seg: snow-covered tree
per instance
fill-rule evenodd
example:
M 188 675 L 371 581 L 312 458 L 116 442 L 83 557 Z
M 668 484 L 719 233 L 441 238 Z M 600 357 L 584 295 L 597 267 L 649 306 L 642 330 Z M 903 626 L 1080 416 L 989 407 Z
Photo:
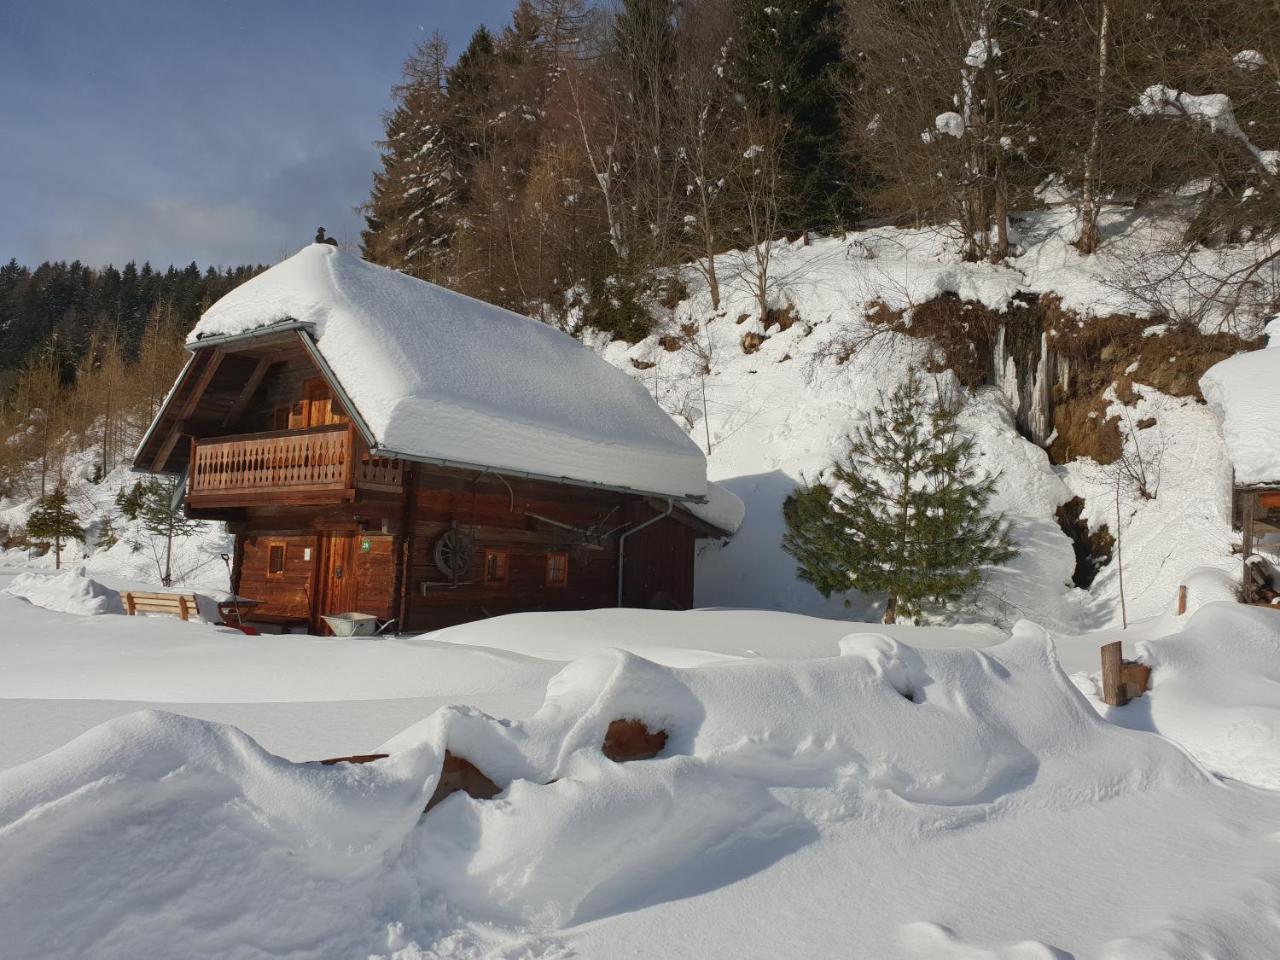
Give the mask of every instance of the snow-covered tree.
M 446 85 L 448 65 L 447 46 L 438 32 L 407 60 L 402 83 L 395 89 L 396 105 L 386 118 L 386 136 L 382 144 L 381 169 L 375 172 L 372 195 L 365 207 L 366 227 L 363 233 L 364 253 L 369 258 L 425 279 L 442 279 L 448 260 L 462 188 L 462 147 Z M 486 30 L 481 42 L 489 39 Z
M 854 591 L 886 597 L 884 621 L 893 623 L 898 615 L 918 617 L 926 605 L 957 601 L 980 583 L 983 565 L 1004 563 L 1016 555 L 1004 517 L 987 513 L 996 478 L 982 473 L 975 461 L 975 441 L 958 423 L 958 405 L 930 391 L 927 383 L 913 370 L 888 398 L 882 396 L 867 422 L 858 427 L 847 455 L 832 467 L 829 484 L 817 483 L 796 491 L 783 506 L 787 529 L 782 546 L 797 560 L 799 577 L 811 583 L 826 596 Z

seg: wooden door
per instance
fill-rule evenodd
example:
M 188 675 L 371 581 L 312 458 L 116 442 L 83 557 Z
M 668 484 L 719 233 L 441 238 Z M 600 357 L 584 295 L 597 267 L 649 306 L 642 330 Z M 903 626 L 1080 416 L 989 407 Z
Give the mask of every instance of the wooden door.
M 322 615 L 332 615 L 356 611 L 357 600 L 357 573 L 355 561 L 356 536 L 349 534 L 327 534 L 322 537 L 325 546 L 321 571 L 323 584 L 318 613 Z M 323 627 L 323 620 L 318 624 Z

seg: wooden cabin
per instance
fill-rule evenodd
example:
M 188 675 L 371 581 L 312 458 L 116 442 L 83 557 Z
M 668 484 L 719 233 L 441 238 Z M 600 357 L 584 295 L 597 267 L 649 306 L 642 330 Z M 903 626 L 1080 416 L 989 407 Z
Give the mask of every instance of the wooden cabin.
M 227 295 L 204 314 L 188 342 L 191 356 L 137 451 L 135 470 L 184 476 L 186 512 L 192 517 L 224 521 L 235 538 L 232 589 L 257 603 L 245 618 L 324 632 L 323 616 L 354 611 L 397 622 L 397 630 L 420 631 L 511 612 L 617 606 L 687 608 L 693 604 L 695 547 L 699 539 L 728 537 L 741 519 L 741 502 L 706 481 L 703 454 L 634 380 L 567 335 L 527 318 L 373 265 L 327 244 L 314 244 Z

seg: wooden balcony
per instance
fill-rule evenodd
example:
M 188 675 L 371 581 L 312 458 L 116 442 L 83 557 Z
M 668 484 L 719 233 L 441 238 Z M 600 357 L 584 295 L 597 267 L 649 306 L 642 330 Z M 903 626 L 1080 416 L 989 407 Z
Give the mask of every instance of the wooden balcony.
M 273 504 L 292 505 L 334 503 L 354 499 L 357 490 L 401 491 L 402 485 L 402 463 L 368 456 L 350 424 L 321 427 L 302 431 L 284 431 L 192 441 L 186 502 L 196 508 Z

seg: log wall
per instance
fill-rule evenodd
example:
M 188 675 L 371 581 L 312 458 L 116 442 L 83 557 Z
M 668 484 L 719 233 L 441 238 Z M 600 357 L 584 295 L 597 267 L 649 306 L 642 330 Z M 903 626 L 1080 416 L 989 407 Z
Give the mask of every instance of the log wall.
M 317 565 L 309 573 L 293 567 L 303 545 L 312 546 L 313 565 L 320 561 L 322 537 L 345 533 L 355 537 L 356 609 L 385 619 L 397 618 L 402 630 L 428 630 L 512 612 L 613 607 L 617 603 L 618 534 L 658 515 L 663 506 L 634 496 L 561 484 L 512 480 L 510 487 L 491 476 L 416 465 L 408 487 L 411 499 L 391 492 L 359 491 L 356 502 L 323 506 L 257 506 L 244 510 L 232 527 L 244 546 L 240 594 L 271 601 L 259 611 L 275 616 L 304 616 L 314 595 L 317 615 L 324 607 L 325 572 Z M 687 608 L 692 605 L 694 553 L 698 532 L 673 517 L 646 527 L 627 540 L 624 602 L 626 606 Z M 467 570 L 455 579 L 437 566 L 434 555 L 437 540 L 449 530 L 458 530 L 474 547 Z M 289 577 L 266 578 L 266 544 L 273 539 L 289 542 Z M 485 583 L 485 550 L 504 551 L 508 562 L 505 583 Z M 548 584 L 547 554 L 567 554 L 567 584 Z M 364 539 L 370 540 L 370 551 L 359 550 Z M 584 536 L 585 529 L 595 529 L 595 538 Z

